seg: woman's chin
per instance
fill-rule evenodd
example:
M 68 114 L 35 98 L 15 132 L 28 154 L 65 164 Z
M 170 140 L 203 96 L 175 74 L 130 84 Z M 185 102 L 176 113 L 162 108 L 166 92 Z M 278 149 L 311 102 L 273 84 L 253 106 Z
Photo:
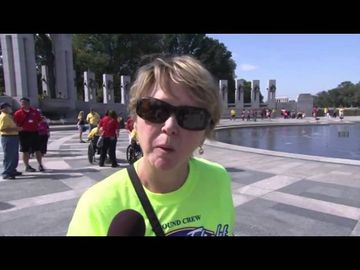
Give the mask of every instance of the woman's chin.
M 179 165 L 179 160 L 172 157 L 173 158 L 158 156 L 154 157 L 150 157 L 149 159 L 149 163 L 157 169 L 160 170 L 166 171 L 171 170 L 175 168 Z
M 153 162 L 154 167 L 160 170 L 162 170 L 167 171 L 175 168 L 178 163 L 174 162 L 176 161 L 165 159 L 158 159 Z

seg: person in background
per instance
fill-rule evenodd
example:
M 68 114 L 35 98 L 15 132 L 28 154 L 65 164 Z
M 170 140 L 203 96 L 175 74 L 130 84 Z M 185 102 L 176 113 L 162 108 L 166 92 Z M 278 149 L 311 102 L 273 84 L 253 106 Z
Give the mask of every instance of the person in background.
M 90 140 L 93 145 L 93 150 L 94 148 L 99 155 L 100 153 L 100 149 L 102 148 L 97 146 L 97 145 L 100 135 L 100 128 L 96 127 L 94 127 L 89 133 L 87 137 L 89 142 Z
M 19 139 L 18 132 L 22 130 L 22 128 L 17 126 L 12 117 L 11 114 L 12 111 L 10 103 L 3 102 L 5 103 L 1 103 L 0 108 L 1 113 L 0 116 L 0 126 L 1 142 L 4 155 L 3 158 L 3 170 L 2 175 L 3 179 L 14 179 L 18 176 L 22 175 L 22 173 L 16 170 L 18 165 L 19 155 Z
M 30 100 L 24 96 L 20 101 L 21 106 L 14 114 L 14 120 L 19 127 L 22 127 L 22 129 L 19 133 L 20 147 L 20 151 L 23 152 L 23 160 L 25 167 L 25 172 L 35 172 L 35 169 L 29 165 L 30 151 L 31 150 L 35 152 L 35 155 L 39 165 L 38 169 L 42 172 L 45 171 L 42 162 L 42 155 L 40 151 L 40 141 L 38 131 L 38 125 L 42 120 L 41 116 L 39 112 L 36 108 L 30 106 Z
M 204 151 L 202 146 L 206 138 L 211 138 L 213 130 L 220 120 L 221 110 L 218 87 L 209 71 L 197 60 L 190 56 L 178 56 L 165 59 L 159 58 L 140 68 L 130 91 L 129 113 L 134 116 L 134 128 L 144 155 L 128 169 L 122 169 L 89 188 L 80 198 L 68 229 L 67 236 L 81 235 L 92 236 L 121 235 L 134 235 L 130 230 L 140 229 L 136 231 L 136 235 L 153 236 L 157 235 L 174 236 L 226 236 L 233 235 L 235 220 L 235 210 L 232 198 L 231 181 L 230 175 L 222 165 L 194 156 L 193 152 L 197 149 L 201 155 Z M 151 220 L 158 220 L 158 226 L 152 226 L 130 179 L 129 172 L 144 191 L 143 196 L 148 198 L 155 214 Z M 123 228 L 132 223 L 129 229 Z
M 345 108 L 341 107 L 339 109 L 339 117 L 341 121 L 344 117 L 344 109 Z
M 89 133 L 87 137 L 89 142 L 91 140 L 93 140 L 97 135 L 99 138 L 100 134 L 100 129 L 98 127 L 94 127 Z
M 312 115 L 316 120 L 318 112 L 318 109 L 315 105 L 312 110 Z
M 49 125 L 45 116 L 43 115 L 42 114 L 41 119 L 42 119 L 38 126 L 38 130 L 40 146 L 40 151 L 43 157 L 47 152 L 47 147 L 48 141 L 50 137 L 50 130 Z
M 235 122 L 236 118 L 236 112 L 234 108 L 233 108 L 230 110 L 231 120 L 234 120 Z
M 128 132 L 129 144 L 131 144 L 131 133 L 133 129 L 134 121 L 133 117 L 129 116 L 126 122 L 125 123 L 125 128 L 127 131 Z
M 78 115 L 77 120 L 78 120 L 77 125 L 79 132 L 79 137 L 80 143 L 85 143 L 85 142 L 82 138 L 83 131 L 84 133 L 86 130 L 85 120 L 84 111 L 80 111 Z
M 115 111 L 110 111 L 108 116 L 101 119 L 99 123 L 100 133 L 103 138 L 103 146 L 101 147 L 101 151 L 99 165 L 101 167 L 105 166 L 104 165 L 107 153 L 109 154 L 109 156 L 111 163 L 111 167 L 118 167 L 116 156 L 116 145 L 117 139 L 119 136 L 119 124 L 117 120 L 117 115 Z
M 95 111 L 93 108 L 90 108 L 90 112 L 87 114 L 86 121 L 89 123 L 90 129 L 89 128 L 90 132 L 95 126 L 96 128 L 100 120 L 100 115 L 96 112 Z
M 328 118 L 330 118 L 329 111 L 328 107 L 325 107 L 324 110 L 324 116 Z
M 122 113 L 119 113 L 118 118 L 119 119 L 117 119 L 119 123 L 119 127 L 120 129 L 124 129 L 125 127 L 125 123 Z

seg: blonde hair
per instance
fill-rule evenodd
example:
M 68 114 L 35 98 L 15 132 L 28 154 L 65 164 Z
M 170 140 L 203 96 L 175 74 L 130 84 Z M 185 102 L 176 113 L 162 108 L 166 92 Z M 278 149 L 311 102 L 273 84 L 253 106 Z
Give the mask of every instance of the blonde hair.
M 78 120 L 81 120 L 79 119 L 84 118 L 84 111 L 80 111 L 78 115 Z
M 160 86 L 163 90 L 172 95 L 169 85 L 170 80 L 175 83 L 183 85 L 188 89 L 191 96 L 199 105 L 208 110 L 211 116 L 211 124 L 206 130 L 206 137 L 211 138 L 212 132 L 216 125 L 219 121 L 221 116 L 221 103 L 219 97 L 219 90 L 212 75 L 210 73 L 200 62 L 191 56 L 184 55 L 164 59 L 162 58 L 157 58 L 152 62 L 143 66 L 138 70 L 136 78 L 130 90 L 130 94 L 129 111 L 131 115 L 136 115 L 136 106 L 138 99 L 145 96 L 155 87 Z

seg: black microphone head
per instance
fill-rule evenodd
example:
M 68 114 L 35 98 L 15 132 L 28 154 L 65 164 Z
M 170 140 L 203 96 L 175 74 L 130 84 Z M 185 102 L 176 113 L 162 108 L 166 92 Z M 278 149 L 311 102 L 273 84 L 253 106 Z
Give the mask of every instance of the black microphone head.
M 108 234 L 108 236 L 145 236 L 145 221 L 142 215 L 136 211 L 134 210 L 128 209 L 118 213 L 113 219 L 109 227 Z

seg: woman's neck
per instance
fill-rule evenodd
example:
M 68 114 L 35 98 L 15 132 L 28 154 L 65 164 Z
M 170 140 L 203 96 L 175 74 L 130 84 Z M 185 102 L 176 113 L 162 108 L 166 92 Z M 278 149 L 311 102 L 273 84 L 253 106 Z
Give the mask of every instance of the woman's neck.
M 142 159 L 139 164 L 138 169 L 138 175 L 141 182 L 146 188 L 152 192 L 157 193 L 167 193 L 175 191 L 181 187 L 185 182 L 189 172 L 189 168 L 188 161 L 182 164 L 171 170 L 166 171 L 157 169 L 152 166 L 146 159 Z

